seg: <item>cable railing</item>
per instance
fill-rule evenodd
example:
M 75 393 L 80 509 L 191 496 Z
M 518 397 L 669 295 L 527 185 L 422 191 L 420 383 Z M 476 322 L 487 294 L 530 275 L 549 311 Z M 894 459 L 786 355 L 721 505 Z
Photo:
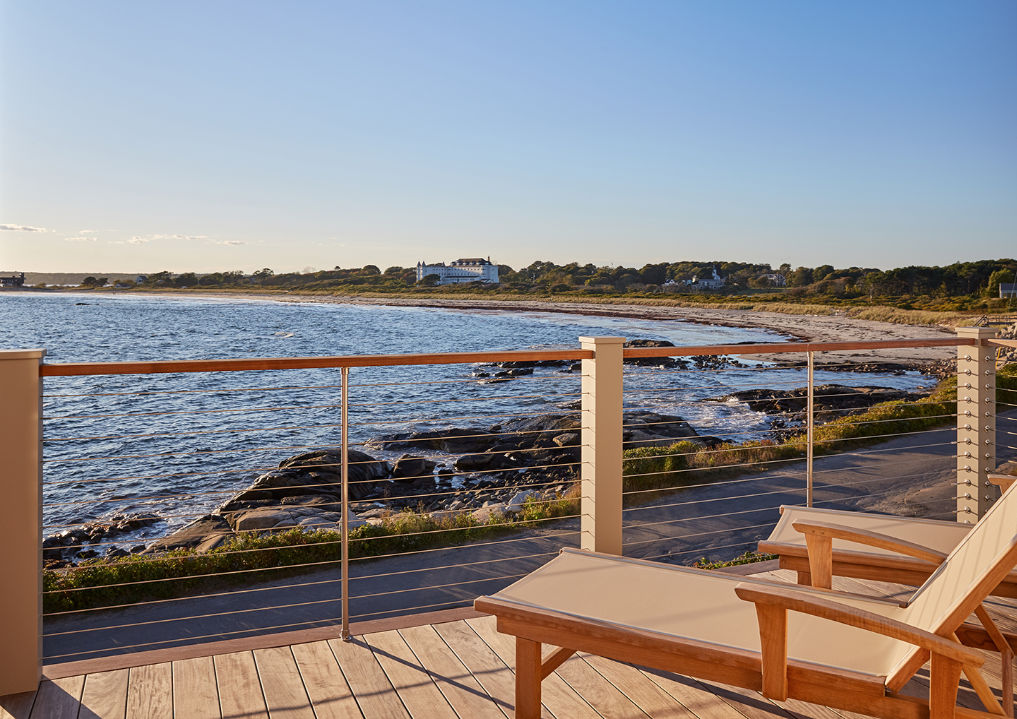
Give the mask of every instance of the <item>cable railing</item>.
M 925 514 L 968 518 L 982 511 L 978 492 L 965 504 L 987 459 L 968 449 L 981 428 L 962 426 L 978 413 L 944 395 L 921 373 L 873 364 L 864 369 L 835 352 L 914 347 L 976 348 L 978 340 L 961 338 L 857 343 L 791 343 L 694 347 L 622 347 L 620 339 L 583 339 L 581 349 L 410 355 L 36 365 L 43 427 L 41 454 L 43 602 L 45 662 L 61 662 L 283 631 L 330 627 L 345 638 L 370 619 L 470 606 L 474 598 L 516 581 L 567 545 L 680 563 L 733 559 L 767 535 L 784 503 L 908 513 L 916 507 L 899 499 L 904 488 L 947 488 L 920 501 Z M 1000 386 L 997 454 L 1017 451 L 1017 390 Z M 979 389 L 961 366 L 958 399 Z M 975 469 L 962 468 L 968 451 Z
M 783 377 L 764 366 L 735 362 L 736 367 L 712 367 L 710 372 L 738 372 L 726 381 L 730 396 L 697 400 L 699 406 L 723 407 L 730 399 L 737 399 L 771 418 L 770 431 L 746 430 L 736 416 L 719 416 L 708 424 L 693 422 L 699 432 L 711 437 L 689 436 L 669 444 L 632 437 L 625 438 L 623 509 L 624 552 L 643 558 L 692 554 L 705 560 L 731 560 L 732 548 L 751 553 L 773 527 L 782 504 L 922 515 L 938 518 L 968 519 L 979 511 L 959 502 L 957 487 L 972 486 L 972 479 L 944 481 L 958 472 L 957 455 L 962 443 L 954 428 L 965 415 L 957 410 L 956 399 L 933 387 L 908 387 L 896 397 L 863 386 L 883 382 L 834 379 L 831 373 L 847 371 L 853 364 L 836 356 L 835 350 L 864 348 L 864 344 L 801 346 L 801 361 L 783 361 L 783 369 L 800 368 L 804 375 Z M 682 388 L 667 386 L 641 386 L 631 389 L 625 385 L 625 407 L 641 406 L 646 397 L 681 394 Z M 697 355 L 716 351 L 715 360 L 720 365 L 740 347 L 695 348 Z M 677 399 L 672 406 L 676 424 L 683 423 L 693 402 Z M 671 356 L 672 348 L 642 348 L 625 352 L 642 356 Z M 973 377 L 979 370 L 963 365 L 960 377 Z M 774 346 L 767 349 L 772 354 L 789 352 L 791 348 Z M 1004 388 L 997 401 L 1001 411 L 1006 405 Z M 717 506 L 738 507 L 733 511 L 718 511 Z M 626 433 L 640 424 L 625 422 Z M 927 487 L 935 487 L 940 496 L 930 496 Z M 1013 450 L 1002 442 L 995 450 Z M 753 390 L 733 393 L 734 386 Z M 926 398 L 916 402 L 915 389 Z M 905 376 L 905 370 L 886 373 Z M 753 372 L 758 378 L 742 379 Z
M 136 651 L 292 628 L 337 625 L 344 636 L 356 621 L 433 608 L 464 606 L 480 593 L 495 591 L 578 539 L 578 529 L 562 529 L 579 518 L 572 493 L 579 460 L 580 410 L 558 407 L 581 398 L 581 375 L 548 370 L 492 384 L 466 374 L 457 355 L 446 364 L 402 368 L 413 381 L 391 381 L 372 364 L 353 371 L 342 358 L 328 366 L 272 372 L 280 386 L 219 373 L 222 365 L 186 366 L 187 375 L 158 371 L 158 390 L 146 385 L 147 375 L 136 376 L 133 389 L 99 385 L 122 368 L 104 365 L 99 376 L 60 370 L 47 383 L 44 404 L 45 532 L 48 582 L 44 592 L 46 661 L 82 659 L 126 648 Z M 126 514 L 144 506 L 156 520 L 149 526 L 107 537 L 88 532 L 116 512 Z M 510 362 L 560 359 L 565 352 L 491 354 Z M 511 545 L 489 540 L 507 534 L 533 535 Z M 220 386 L 207 388 L 202 370 L 213 370 Z M 564 430 L 576 430 L 574 441 L 551 443 Z M 278 414 L 284 421 L 261 423 L 264 413 Z M 205 524 L 186 544 L 188 527 Z M 86 522 L 74 521 L 76 514 L 91 512 Z M 167 379 L 178 379 L 182 386 L 166 388 Z M 579 362 L 585 353 L 573 350 L 569 356 Z

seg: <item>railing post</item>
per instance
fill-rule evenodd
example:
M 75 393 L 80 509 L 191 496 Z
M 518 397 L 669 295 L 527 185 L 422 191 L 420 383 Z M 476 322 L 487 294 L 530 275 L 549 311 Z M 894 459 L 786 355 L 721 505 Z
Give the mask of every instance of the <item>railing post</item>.
M 36 690 L 41 677 L 42 653 L 42 566 L 41 533 L 42 519 L 41 448 L 42 426 L 40 365 L 46 350 L 0 351 L 0 497 L 0 545 L 5 553 L 0 568 L 3 578 L 3 589 L 0 593 L 0 695 Z
M 581 486 L 581 549 L 618 555 L 622 555 L 622 465 L 623 337 L 579 337 L 582 349 L 594 351 L 594 359 L 582 359 Z
M 349 367 L 341 367 L 341 520 L 340 524 L 341 540 L 341 640 L 351 641 L 349 614 L 349 487 L 349 439 L 348 435 L 349 421 Z
M 815 435 L 814 402 L 815 383 L 814 379 L 815 359 L 815 352 L 809 351 L 807 355 L 807 445 L 806 478 L 806 507 L 813 507 L 814 491 L 814 449 Z
M 996 468 L 996 394 L 995 349 L 985 341 L 995 336 L 995 330 L 985 327 L 964 327 L 957 330 L 959 337 L 976 339 L 976 345 L 958 346 L 957 377 L 958 382 L 957 423 L 957 521 L 972 524 L 985 513 L 991 503 L 990 484 L 986 476 Z

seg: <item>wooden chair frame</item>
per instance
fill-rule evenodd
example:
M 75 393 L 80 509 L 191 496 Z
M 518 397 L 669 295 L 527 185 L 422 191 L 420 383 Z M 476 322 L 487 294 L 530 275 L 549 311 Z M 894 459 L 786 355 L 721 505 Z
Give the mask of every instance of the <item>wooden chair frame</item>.
M 829 576 L 840 576 L 860 579 L 890 582 L 917 586 L 924 583 L 944 558 L 945 554 L 890 536 L 839 525 L 832 519 L 828 521 L 806 522 L 842 530 L 840 534 L 823 537 L 806 534 L 806 546 L 785 543 L 768 539 L 759 542 L 757 548 L 760 553 L 777 555 L 780 568 L 796 571 L 798 583 L 804 586 L 830 587 Z M 824 546 L 835 538 L 887 549 L 897 555 L 882 555 L 842 549 L 832 549 L 832 555 Z M 1017 575 L 1011 574 L 1004 578 L 990 593 L 996 596 L 1017 598 Z M 1017 475 L 989 474 L 988 480 L 1005 492 L 1017 479 Z M 830 515 L 842 514 L 848 516 L 851 512 L 831 512 Z M 902 523 L 914 520 L 899 518 Z M 813 576 L 814 570 L 819 572 L 819 578 Z M 951 526 L 956 523 L 943 521 Z
M 981 603 L 1017 564 L 1017 535 L 1005 534 L 1014 512 L 1013 505 L 999 503 L 990 510 L 993 519 L 978 536 L 971 534 L 954 553 L 969 552 L 987 537 L 1008 537 L 974 575 L 964 574 L 971 558 L 959 553 L 955 562 L 944 562 L 936 578 L 912 597 L 898 617 L 907 618 L 913 601 L 917 621 L 935 629 L 934 633 L 874 611 L 881 605 L 869 597 L 866 608 L 829 589 L 798 588 L 767 581 L 712 574 L 709 582 L 730 582 L 732 602 L 747 601 L 754 603 L 761 649 L 756 651 L 705 640 L 714 635 L 691 628 L 654 629 L 655 619 L 639 619 L 639 612 L 618 622 L 599 617 L 596 603 L 576 598 L 586 609 L 572 614 L 570 600 L 554 610 L 557 581 L 566 597 L 571 583 L 567 572 L 582 572 L 590 578 L 621 563 L 628 564 L 627 581 L 636 581 L 644 570 L 648 587 L 666 570 L 670 592 L 683 583 L 693 588 L 698 579 L 680 577 L 704 572 L 597 553 L 563 549 L 563 554 L 582 554 L 584 560 L 559 558 L 562 575 L 551 569 L 535 594 L 509 590 L 474 601 L 476 610 L 497 616 L 497 630 L 516 637 L 515 719 L 537 719 L 541 714 L 541 681 L 577 651 L 762 692 L 774 701 L 792 698 L 887 719 L 968 719 L 1013 716 L 1012 661 L 1017 635 L 1001 633 Z M 915 649 L 873 673 L 861 673 L 856 662 L 834 667 L 789 657 L 788 612 L 801 613 L 911 644 Z M 826 578 L 832 565 L 832 539 L 845 536 L 894 550 L 935 568 L 944 560 L 941 553 L 872 532 L 861 533 L 822 523 L 801 523 L 814 559 L 811 575 Z M 1004 709 L 979 671 L 985 660 L 976 649 L 999 651 L 1004 665 Z M 932 661 L 928 699 L 905 696 L 899 693 L 926 661 Z M 961 674 L 966 675 L 984 707 L 984 712 L 956 706 Z M 964 592 L 929 616 L 929 602 L 962 576 Z M 615 602 L 612 612 L 625 617 L 624 603 Z M 556 647 L 545 659 L 542 654 L 543 643 Z M 973 612 L 983 626 L 965 623 Z M 1011 491 L 1003 501 L 1017 502 Z
M 838 593 L 806 590 L 765 581 L 751 581 L 731 576 L 732 589 L 739 599 L 755 602 L 763 651 L 759 653 L 579 617 L 491 597 L 479 597 L 473 604 L 478 611 L 496 615 L 498 631 L 516 637 L 515 719 L 535 719 L 541 715 L 541 682 L 576 652 L 585 652 L 628 663 L 755 690 L 774 700 L 796 699 L 888 719 L 985 719 L 1007 715 L 978 672 L 985 659 L 976 650 L 1000 651 L 998 641 L 1011 656 L 1017 645 L 1017 635 L 1000 632 L 989 619 L 991 629 L 968 623 L 960 623 L 949 639 L 836 601 Z M 885 678 L 797 661 L 787 657 L 787 613 L 793 611 L 813 615 L 911 643 L 923 650 L 918 664 L 907 667 L 899 677 Z M 924 662 L 932 658 L 929 700 L 896 694 Z M 961 672 L 968 676 L 988 711 L 979 711 L 955 706 Z M 542 651 L 544 643 L 555 648 L 545 657 Z

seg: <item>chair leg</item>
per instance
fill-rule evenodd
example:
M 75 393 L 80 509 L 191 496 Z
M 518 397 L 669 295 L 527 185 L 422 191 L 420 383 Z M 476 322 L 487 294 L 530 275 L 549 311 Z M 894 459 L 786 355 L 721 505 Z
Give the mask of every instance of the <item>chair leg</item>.
M 962 668 L 962 664 L 955 660 L 933 652 L 931 659 L 930 694 L 929 698 L 930 710 L 930 719 L 955 719 L 956 702 Z
M 515 710 L 514 715 L 515 719 L 539 719 L 541 714 L 541 643 L 516 637 L 516 658 Z
M 812 586 L 811 574 L 809 571 L 803 570 L 797 570 L 797 584 L 803 586 Z
M 1004 711 L 1008 717 L 1014 717 L 1014 677 L 1013 664 L 1014 654 L 1008 648 L 1001 653 L 1002 669 L 1002 692 Z

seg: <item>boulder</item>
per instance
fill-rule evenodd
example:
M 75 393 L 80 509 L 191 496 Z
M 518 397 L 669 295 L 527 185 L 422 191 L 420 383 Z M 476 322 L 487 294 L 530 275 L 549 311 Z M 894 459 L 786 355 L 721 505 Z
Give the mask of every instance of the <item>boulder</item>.
M 417 478 L 424 478 L 432 474 L 437 464 L 428 459 L 407 454 L 404 454 L 394 462 L 391 473 L 391 479 L 403 482 L 412 481 Z
M 568 447 L 579 446 L 581 439 L 580 432 L 567 432 L 553 437 L 551 442 L 560 447 Z
M 300 503 L 307 504 L 317 494 L 323 502 L 334 501 L 341 496 L 341 454 L 339 450 L 321 450 L 300 454 L 280 462 L 279 468 L 259 476 L 248 489 L 237 494 L 215 510 L 214 514 L 228 516 L 232 513 L 278 505 L 291 497 L 301 497 Z M 380 480 L 389 477 L 389 465 L 363 452 L 349 450 L 349 496 L 352 501 L 362 499 L 378 491 Z
M 104 518 L 86 523 L 79 527 L 51 535 L 44 539 L 42 545 L 45 558 L 57 559 L 63 555 L 65 548 L 76 548 L 89 542 L 97 543 L 156 523 L 162 520 L 157 515 L 150 513 L 115 513 Z
M 470 513 L 471 517 L 479 523 L 484 524 L 505 514 L 505 504 L 490 503 Z
M 843 415 L 842 410 L 862 410 L 882 402 L 898 400 L 915 400 L 925 395 L 886 387 L 874 386 L 864 386 L 856 387 L 833 384 L 815 386 L 814 393 L 814 406 L 816 412 L 826 412 L 834 417 Z M 754 411 L 770 414 L 796 414 L 806 411 L 808 391 L 807 386 L 790 390 L 764 389 L 744 390 L 719 398 L 720 402 L 735 400 L 744 402 Z
M 500 456 L 489 452 L 478 454 L 468 454 L 458 458 L 454 464 L 456 471 L 461 472 L 475 472 L 490 469 L 497 469 L 500 464 Z
M 292 527 L 293 517 L 291 513 L 281 509 L 256 509 L 236 514 L 233 518 L 233 525 L 237 532 L 270 529 L 280 525 Z
M 678 358 L 664 356 L 660 357 L 650 357 L 628 358 L 624 359 L 623 363 L 628 365 L 667 368 L 677 368 L 687 366 L 687 361 L 683 358 Z M 624 347 L 629 348 L 656 347 L 675 347 L 674 343 L 664 340 L 637 339 L 625 341 Z
M 532 498 L 537 498 L 537 493 L 533 491 L 521 491 L 514 494 L 505 505 L 506 512 L 513 513 L 517 513 L 523 510 L 525 502 Z
M 183 548 L 194 548 L 204 543 L 210 538 L 220 538 L 224 541 L 233 535 L 233 530 L 229 523 L 222 517 L 209 514 L 194 520 L 165 538 L 158 540 L 142 550 L 146 553 L 160 552 Z M 135 554 L 136 546 L 130 551 Z

